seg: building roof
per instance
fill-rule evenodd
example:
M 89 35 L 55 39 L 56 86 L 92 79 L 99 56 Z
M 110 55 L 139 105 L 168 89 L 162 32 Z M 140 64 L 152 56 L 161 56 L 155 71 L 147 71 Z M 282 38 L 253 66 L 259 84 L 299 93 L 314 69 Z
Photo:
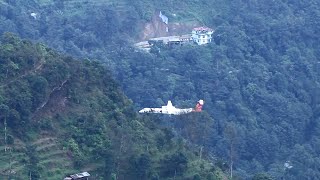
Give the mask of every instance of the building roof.
M 202 26 L 203 27 L 198 27 L 192 29 L 195 31 L 214 31 L 210 28 L 206 27 Z
M 81 172 L 83 173 L 73 174 L 75 175 L 70 175 L 71 178 L 75 180 L 78 179 L 85 177 L 89 177 L 91 175 L 87 172 Z

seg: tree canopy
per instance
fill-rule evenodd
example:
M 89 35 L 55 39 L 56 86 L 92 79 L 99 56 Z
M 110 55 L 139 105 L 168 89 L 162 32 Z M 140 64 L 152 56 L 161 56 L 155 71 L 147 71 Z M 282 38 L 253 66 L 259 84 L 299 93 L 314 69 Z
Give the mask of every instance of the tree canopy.
M 34 1 L 2 0 L 0 4 L 0 33 L 7 31 L 16 33 L 22 37 L 44 42 L 50 47 L 77 57 L 96 59 L 107 65 L 116 82 L 131 100 L 130 108 L 134 110 L 144 107 L 164 105 L 167 100 L 172 100 L 175 105 L 181 107 L 190 107 L 200 98 L 205 100 L 204 113 L 198 116 L 184 116 L 173 118 L 179 120 L 169 124 L 180 135 L 197 146 L 204 146 L 205 152 L 214 156 L 221 169 L 229 169 L 232 165 L 234 177 L 253 178 L 255 174 L 262 172 L 269 173 L 265 177 L 292 179 L 306 179 L 310 177 L 319 177 L 319 122 L 320 116 L 319 53 L 320 10 L 316 0 L 293 2 L 281 0 L 263 1 L 188 0 L 181 2 L 171 0 L 153 1 L 148 0 L 130 1 L 71 1 Z M 94 78 L 100 77 L 99 71 L 78 71 L 64 61 L 59 63 L 47 62 L 45 67 L 51 67 L 44 77 L 25 77 L 29 72 L 35 73 L 30 65 L 37 67 L 42 63 L 40 51 L 28 52 L 20 51 L 14 43 L 16 38 L 6 38 L 1 49 L 3 65 L 1 65 L 1 82 L 11 87 L 10 93 L 1 88 L 0 93 L 8 93 L 12 99 L 6 99 L 7 95 L 0 98 L 2 118 L 7 117 L 9 127 L 23 127 L 30 122 L 30 117 L 48 98 L 48 94 L 53 88 L 71 84 L 72 71 L 80 77 L 92 79 L 93 83 L 104 84 Z M 186 23 L 194 21 L 214 29 L 214 42 L 205 46 L 194 46 L 160 47 L 155 51 L 148 53 L 137 50 L 131 45 L 137 40 L 144 24 L 149 21 L 156 10 L 160 10 L 169 17 L 169 21 L 177 23 Z M 102 92 L 91 87 L 92 83 L 88 80 L 86 88 L 98 96 L 87 97 L 96 103 L 89 104 L 89 100 L 83 100 L 83 90 L 73 90 L 67 93 L 73 102 L 83 103 L 98 112 L 102 104 L 116 109 L 111 102 L 116 102 L 118 96 L 112 93 L 106 98 Z M 142 154 L 131 159 L 130 163 L 139 166 L 145 164 L 145 169 L 149 168 L 149 155 Z M 162 162 L 169 162 L 173 159 L 183 162 L 184 157 L 177 152 L 163 157 Z M 79 115 L 73 125 L 77 128 L 89 119 L 95 122 L 94 118 L 86 118 Z M 107 116 L 123 120 L 121 109 Z M 166 135 L 161 133 L 163 137 L 157 139 L 158 146 L 163 148 Z M 74 137 L 69 144 L 78 144 L 83 137 Z M 134 170 L 139 178 L 145 177 L 147 172 Z M 286 169 L 283 164 L 289 160 L 292 164 L 292 169 Z M 94 67 L 91 61 L 84 61 L 83 67 Z M 24 77 L 29 81 L 15 82 L 17 77 Z M 23 42 L 18 47 L 29 47 L 30 42 Z M 154 178 L 164 172 L 173 173 L 172 169 L 167 171 L 158 171 Z M 176 165 L 177 172 L 189 172 Z M 40 14 L 37 18 L 30 16 L 31 11 Z M 111 163 L 117 159 L 108 158 L 104 162 Z M 82 88 L 81 81 L 73 85 Z M 73 150 L 82 149 L 81 145 L 75 146 Z M 94 130 L 80 130 L 84 134 Z M 130 117 L 135 115 L 132 110 L 127 116 Z M 19 58 L 22 53 L 29 58 Z M 15 58 L 8 58 L 14 51 Z M 79 157 L 86 153 L 79 150 Z M 143 116 L 145 124 L 149 117 Z M 113 125 L 117 127 L 119 122 L 115 121 Z M 108 170 L 109 175 L 116 172 Z M 257 174 L 256 178 L 265 178 Z M 68 117 L 59 116 L 60 120 Z M 205 131 L 200 130 L 205 127 Z

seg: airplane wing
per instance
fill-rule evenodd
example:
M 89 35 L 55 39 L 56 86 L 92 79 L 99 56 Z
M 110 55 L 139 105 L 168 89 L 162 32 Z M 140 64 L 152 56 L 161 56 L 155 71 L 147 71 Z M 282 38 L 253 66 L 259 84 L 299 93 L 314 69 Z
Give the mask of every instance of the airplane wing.
M 162 113 L 162 108 L 143 108 L 143 109 L 138 112 L 140 113 Z
M 179 108 L 175 109 L 172 113 L 174 115 L 178 115 L 190 113 L 193 111 L 193 108 L 183 109 L 177 109 Z
M 165 110 L 165 111 L 161 108 L 145 108 L 141 110 L 140 109 L 139 113 L 155 113 L 168 114 L 177 115 L 186 114 L 192 112 L 193 110 L 192 108 L 184 109 L 176 109 L 169 111 Z

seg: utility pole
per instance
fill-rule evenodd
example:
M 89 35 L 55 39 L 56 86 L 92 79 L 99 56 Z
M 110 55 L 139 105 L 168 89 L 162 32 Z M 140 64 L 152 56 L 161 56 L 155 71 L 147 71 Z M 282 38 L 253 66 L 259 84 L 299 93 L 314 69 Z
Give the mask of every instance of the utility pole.
M 200 150 L 200 154 L 199 152 L 200 156 L 199 154 L 200 157 L 199 158 L 201 162 L 202 156 L 203 145 L 202 147 L 201 145 Z
M 233 145 L 231 145 L 231 149 L 230 152 L 231 150 L 230 155 L 230 174 L 232 180 L 233 174 L 233 151 L 232 153 L 233 149 Z
M 9 149 L 10 153 L 10 162 L 9 160 L 10 169 L 9 173 L 12 174 L 13 173 L 12 170 L 12 157 L 13 159 L 12 154 L 12 149 Z
M 7 149 L 7 117 L 8 111 L 7 109 L 4 121 L 4 136 L 5 146 L 4 150 L 6 153 Z

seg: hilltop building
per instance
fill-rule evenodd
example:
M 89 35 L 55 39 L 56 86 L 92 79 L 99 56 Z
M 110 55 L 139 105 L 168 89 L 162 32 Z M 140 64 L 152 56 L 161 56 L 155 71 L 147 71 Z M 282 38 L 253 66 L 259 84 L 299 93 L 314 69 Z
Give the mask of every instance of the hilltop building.
M 71 175 L 68 177 L 64 178 L 64 180 L 89 180 L 90 174 L 87 172 L 84 172 L 80 173 Z
M 192 35 L 191 35 L 193 42 L 194 42 L 199 45 L 201 45 L 205 44 L 210 43 L 212 39 L 212 35 L 214 31 L 210 28 L 206 27 L 197 27 L 192 30 Z
M 202 45 L 206 44 L 211 43 L 212 39 L 212 35 L 214 31 L 213 29 L 206 27 L 195 27 L 197 28 L 193 28 L 192 33 L 178 36 L 166 36 L 153 38 L 149 38 L 147 41 L 143 41 L 138 43 L 135 43 L 135 47 L 147 51 L 148 53 L 152 46 L 161 46 L 166 45 L 170 47 L 171 46 L 179 45 L 192 44 L 194 43 L 198 45 Z M 164 22 L 167 22 L 166 19 L 164 18 Z

